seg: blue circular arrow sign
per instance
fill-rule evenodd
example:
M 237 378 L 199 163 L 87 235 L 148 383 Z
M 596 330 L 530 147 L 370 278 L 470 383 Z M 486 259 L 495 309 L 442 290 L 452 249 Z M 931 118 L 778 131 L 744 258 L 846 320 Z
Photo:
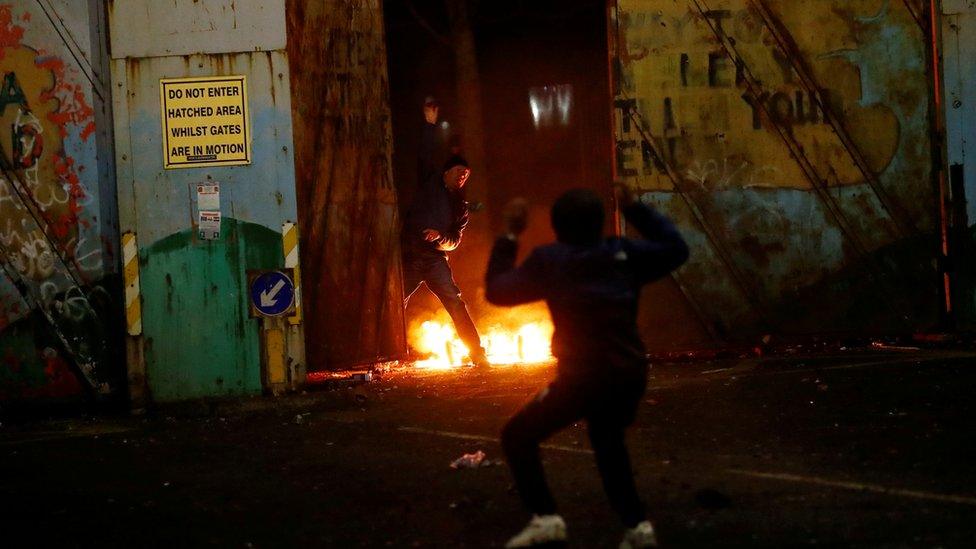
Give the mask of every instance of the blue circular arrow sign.
M 250 289 L 250 296 L 256 310 L 261 314 L 267 316 L 280 316 L 291 309 L 295 298 L 295 289 L 293 281 L 285 274 L 279 271 L 270 271 L 260 275 L 253 280 Z

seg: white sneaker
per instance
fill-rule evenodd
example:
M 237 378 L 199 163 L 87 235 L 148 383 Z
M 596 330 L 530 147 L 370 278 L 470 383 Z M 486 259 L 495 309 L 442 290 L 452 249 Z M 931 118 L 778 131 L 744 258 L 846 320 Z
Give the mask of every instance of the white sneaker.
M 650 521 L 645 520 L 633 528 L 626 530 L 622 541 L 618 549 L 636 549 L 654 547 L 658 546 L 655 533 L 653 526 Z
M 565 522 L 560 515 L 554 514 L 550 515 L 534 515 L 526 527 L 506 543 L 505 547 L 509 549 L 528 547 L 539 544 L 566 541 L 567 537 Z

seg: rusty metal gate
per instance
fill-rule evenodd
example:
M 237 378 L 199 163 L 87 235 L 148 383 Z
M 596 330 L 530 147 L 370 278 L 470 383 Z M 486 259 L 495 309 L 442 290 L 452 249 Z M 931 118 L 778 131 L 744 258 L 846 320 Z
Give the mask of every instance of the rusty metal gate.
M 679 223 L 693 250 L 691 261 L 674 276 L 676 284 L 714 341 L 734 341 L 762 334 L 854 334 L 905 333 L 938 325 L 941 279 L 935 264 L 939 250 L 939 216 L 932 164 L 932 120 L 924 2 L 892 0 L 697 0 L 677 1 L 620 0 L 610 5 L 609 30 L 615 103 L 616 173 Z M 649 323 L 661 323 L 665 317 L 652 314 Z
M 310 369 L 335 369 L 402 356 L 405 352 L 399 248 L 399 223 L 391 167 L 391 133 L 382 9 L 381 1 L 330 0 L 326 1 L 288 0 L 288 54 L 292 62 L 293 112 L 299 224 L 305 228 L 302 237 L 307 356 Z

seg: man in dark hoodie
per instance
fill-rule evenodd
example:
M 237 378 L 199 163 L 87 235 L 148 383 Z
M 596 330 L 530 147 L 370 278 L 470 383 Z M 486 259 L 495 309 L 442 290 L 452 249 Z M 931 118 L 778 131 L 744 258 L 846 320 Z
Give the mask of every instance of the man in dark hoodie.
M 437 296 L 451 317 L 458 335 L 468 348 L 473 365 L 480 368 L 489 366 L 479 335 L 455 282 L 448 261 L 448 252 L 457 249 L 468 221 L 468 204 L 464 199 L 463 190 L 471 172 L 466 161 L 454 151 L 441 168 L 437 162 L 437 130 L 438 106 L 429 99 L 424 106 L 425 122 L 421 140 L 418 168 L 418 187 L 404 221 L 402 237 L 405 305 L 422 282 Z
M 507 234 L 495 241 L 486 276 L 487 301 L 509 306 L 545 299 L 554 324 L 552 347 L 558 362 L 556 379 L 539 393 L 506 424 L 502 432 L 502 444 L 522 500 L 534 516 L 525 529 L 511 539 L 505 547 L 523 547 L 566 540 L 566 528 L 547 485 L 539 455 L 539 443 L 580 419 L 587 421 L 589 437 L 608 498 L 626 528 L 621 548 L 655 547 L 655 533 L 636 490 L 624 436 L 625 428 L 631 424 L 647 383 L 646 353 L 637 329 L 638 298 L 642 286 L 666 275 L 688 259 L 688 247 L 673 224 L 665 217 L 639 202 L 624 186 L 618 190 L 623 215 L 644 239 L 602 238 L 604 215 L 602 200 L 594 192 L 580 188 L 566 192 L 553 205 L 550 218 L 559 242 L 536 248 L 521 266 L 516 267 L 517 237 L 525 229 L 527 212 L 524 201 L 511 203 L 505 210 Z

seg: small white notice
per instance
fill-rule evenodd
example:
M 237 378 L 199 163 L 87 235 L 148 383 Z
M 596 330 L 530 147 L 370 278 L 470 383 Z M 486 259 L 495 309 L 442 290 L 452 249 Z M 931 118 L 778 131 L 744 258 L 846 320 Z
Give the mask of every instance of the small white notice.
M 198 211 L 220 211 L 220 184 L 197 184 L 197 207 Z
M 205 240 L 216 240 L 220 238 L 221 215 L 220 211 L 199 211 L 198 222 L 198 230 L 200 239 Z

